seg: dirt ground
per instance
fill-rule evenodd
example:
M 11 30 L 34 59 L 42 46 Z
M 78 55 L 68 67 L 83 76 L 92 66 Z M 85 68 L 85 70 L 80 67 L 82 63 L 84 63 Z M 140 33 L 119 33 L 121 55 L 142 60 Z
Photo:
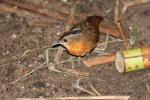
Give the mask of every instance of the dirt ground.
M 45 49 L 42 47 L 49 46 L 56 42 L 56 41 L 60 35 L 64 30 L 66 23 L 60 21 L 54 18 L 48 17 L 30 12 L 28 11 L 23 10 L 18 14 L 12 13 L 8 13 L 0 11 L 0 69 L 0 100 L 14 100 L 15 98 L 30 97 L 54 97 L 77 96 L 91 96 L 87 93 L 74 87 L 80 77 L 73 75 L 58 73 L 49 71 L 47 67 L 36 71 L 30 75 L 15 83 L 10 85 L 10 83 L 34 69 L 41 65 L 45 60 Z M 117 71 L 114 63 L 95 66 L 97 67 L 88 68 L 82 64 L 76 63 L 75 66 L 75 70 L 85 72 L 89 72 L 89 76 L 81 78 L 81 85 L 90 91 L 89 85 L 87 85 L 87 81 L 92 83 L 92 84 L 101 95 L 126 95 L 131 97 L 131 100 L 150 100 L 150 75 L 149 77 L 150 70 L 148 69 L 132 72 L 122 74 Z M 141 47 L 145 45 L 150 45 L 150 3 L 146 3 L 148 4 L 139 5 L 129 8 L 125 13 L 126 18 L 122 22 L 124 30 L 125 31 L 129 32 L 129 27 L 137 26 L 142 36 L 139 35 L 139 40 L 143 40 L 137 42 L 135 47 Z M 114 25 L 114 14 L 115 0 L 84 0 L 78 5 L 78 9 L 77 13 L 81 14 L 84 13 L 84 16 L 95 15 L 100 15 L 104 17 L 103 23 L 110 26 Z M 38 4 L 48 8 L 54 7 L 56 9 L 65 8 L 61 10 L 67 13 L 70 6 L 60 0 L 49 0 L 48 2 L 45 0 L 25 0 L 21 2 L 28 2 Z M 106 52 L 114 52 L 123 48 L 122 42 L 118 42 L 116 43 L 112 43 L 107 46 Z M 52 50 L 49 54 L 50 60 L 52 60 L 57 50 Z M 63 54 L 62 61 L 70 57 L 68 53 L 64 51 Z M 66 63 L 68 64 L 58 65 L 58 66 L 70 68 L 72 67 L 70 63 Z M 31 52 L 22 54 L 25 50 L 33 50 L 35 50 Z M 95 55 L 93 52 L 85 58 L 91 57 Z M 36 48 L 42 48 L 35 51 Z M 70 0 L 69 3 L 74 2 Z

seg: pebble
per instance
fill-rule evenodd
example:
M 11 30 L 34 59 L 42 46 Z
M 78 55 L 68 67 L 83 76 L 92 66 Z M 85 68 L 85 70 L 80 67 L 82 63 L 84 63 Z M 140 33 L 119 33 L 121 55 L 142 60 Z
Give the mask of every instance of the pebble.
M 17 35 L 16 34 L 12 34 L 12 39 L 16 39 L 17 37 Z

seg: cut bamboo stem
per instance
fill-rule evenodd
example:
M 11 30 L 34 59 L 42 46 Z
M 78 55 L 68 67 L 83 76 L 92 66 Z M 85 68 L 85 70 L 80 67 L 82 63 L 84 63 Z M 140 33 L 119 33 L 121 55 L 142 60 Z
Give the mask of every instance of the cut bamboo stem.
M 92 67 L 96 65 L 98 65 L 110 63 L 115 61 L 116 67 L 116 68 L 120 73 L 125 72 L 133 71 L 147 68 L 150 68 L 150 46 L 146 46 L 142 48 L 137 48 L 129 49 L 121 51 L 119 51 L 116 53 L 110 55 L 104 56 L 100 56 L 91 58 L 84 61 L 83 60 L 83 64 L 87 66 L 88 67 Z

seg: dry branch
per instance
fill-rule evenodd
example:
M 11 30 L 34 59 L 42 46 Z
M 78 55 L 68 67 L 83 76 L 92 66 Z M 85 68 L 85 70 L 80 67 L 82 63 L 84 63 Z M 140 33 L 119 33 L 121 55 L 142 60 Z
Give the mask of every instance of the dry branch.
M 126 48 L 126 49 L 130 48 L 129 42 L 128 41 L 125 35 L 122 30 L 121 23 L 119 22 L 118 21 L 117 26 L 118 28 L 122 38 L 124 42 L 124 44 Z
M 131 0 L 133 1 L 128 1 L 124 2 L 124 6 L 122 10 L 122 16 L 128 8 L 133 6 L 142 4 L 147 3 L 149 3 L 150 1 L 150 0 Z
M 87 67 L 91 67 L 97 65 L 103 64 L 110 63 L 115 61 L 115 54 L 110 54 L 112 55 L 102 56 L 94 57 L 84 61 L 83 62 Z
M 103 33 L 106 33 L 112 36 L 116 37 L 121 38 L 121 35 L 118 29 L 117 28 L 104 25 L 100 25 L 99 27 L 99 31 Z
M 0 11 L 6 13 L 14 13 L 18 15 L 20 12 L 20 10 L 14 7 L 3 4 L 0 4 Z
M 33 4 L 31 5 L 32 4 L 23 3 L 19 1 L 5 0 L 1 0 L 1 2 L 14 6 L 15 6 L 22 9 L 33 12 L 43 15 L 50 17 L 55 18 L 59 20 L 64 22 L 68 22 L 68 19 L 69 15 L 61 12 L 61 15 L 60 13 L 55 11 L 49 10 L 41 6 Z M 107 33 L 115 37 L 121 37 L 119 31 L 115 28 L 104 26 L 100 26 L 99 29 L 100 27 L 100 32 Z M 69 21 L 69 24 L 75 24 L 81 21 L 81 19 L 82 21 L 84 17 L 83 17 L 79 19 L 75 18 L 74 19 Z M 11 11 L 14 12 L 13 10 L 13 6 L 12 9 L 12 10 L 8 8 L 10 12 Z
M 1 0 L 1 2 L 14 6 L 18 6 L 16 7 L 27 10 L 32 12 L 39 13 L 39 14 L 51 17 L 56 18 L 62 21 L 66 21 L 65 22 L 69 19 L 66 18 L 69 16 L 63 13 L 64 14 L 58 14 L 60 13 L 50 10 L 49 10 L 41 6 L 33 4 L 22 3 L 22 2 L 14 0 Z
M 47 98 L 18 98 L 15 100 L 127 100 L 131 97 L 129 96 L 86 96 L 82 97 L 61 97 Z

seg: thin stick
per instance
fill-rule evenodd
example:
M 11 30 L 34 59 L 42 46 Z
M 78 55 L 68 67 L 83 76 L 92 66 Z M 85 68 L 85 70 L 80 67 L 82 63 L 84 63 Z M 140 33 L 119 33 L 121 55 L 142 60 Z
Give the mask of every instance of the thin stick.
M 95 88 L 92 84 L 93 83 L 88 82 L 89 85 L 93 92 L 96 93 L 97 96 L 101 96 L 101 95 Z
M 122 16 L 128 8 L 132 6 L 139 5 L 141 4 L 150 2 L 150 0 L 131 0 L 133 1 L 123 2 L 124 4 L 124 6 L 122 10 Z
M 9 84 L 13 84 L 24 78 L 28 76 L 37 70 L 40 69 L 47 67 L 48 66 L 44 66 L 48 63 L 46 62 L 44 62 L 44 63 L 40 65 L 40 66 L 33 70 L 23 76 L 12 82 Z M 54 66 L 65 63 L 74 61 L 78 61 L 76 60 L 65 60 L 67 61 L 63 61 L 53 64 Z M 67 69 L 64 70 L 67 72 Z M 72 75 L 71 71 L 70 72 Z M 81 74 L 83 74 L 82 72 Z
M 115 24 L 118 22 L 119 18 L 119 0 L 116 0 L 115 13 L 114 12 L 115 16 Z
M 81 86 L 80 85 L 80 80 L 83 78 L 79 78 L 75 84 L 73 84 L 73 88 L 74 87 L 87 93 L 93 96 L 97 96 L 96 95 L 95 93 L 85 89 Z
M 40 65 L 40 66 L 33 70 L 23 76 L 12 82 L 9 84 L 13 84 L 24 78 L 28 76 L 37 70 L 42 68 L 42 67 L 46 65 L 46 62 L 44 62 L 44 63 Z
M 122 30 L 120 22 L 119 23 L 118 21 L 117 26 L 120 32 L 122 38 L 124 42 L 124 47 L 125 45 L 126 49 L 130 48 L 129 41 L 128 43 L 127 39 L 124 34 Z
M 5 0 L 1 0 L 2 2 L 7 4 L 19 7 L 19 8 L 34 12 L 42 15 L 48 16 L 54 18 L 55 18 L 64 22 L 68 22 L 68 16 L 70 15 L 66 14 L 59 14 L 59 13 L 52 10 L 49 10 L 40 6 L 33 4 L 32 5 L 30 4 L 21 3 L 20 1 Z M 120 37 L 120 32 L 119 34 L 118 30 L 108 27 L 104 27 L 100 26 L 100 32 L 107 33 L 111 35 L 116 37 Z M 74 18 L 74 20 L 72 16 L 71 21 L 69 21 L 69 24 L 75 24 L 81 21 L 82 19 L 83 21 L 83 17 L 79 19 Z
M 3 4 L 0 4 L 0 11 L 6 13 L 16 13 L 14 14 L 19 15 L 20 14 L 20 10 L 14 7 Z
M 62 70 L 66 72 L 66 74 L 73 75 L 73 76 L 76 75 L 78 77 L 85 76 L 89 76 L 89 73 L 87 72 L 83 72 L 71 69 L 64 69 Z
M 42 15 L 45 15 L 51 17 L 56 18 L 62 21 L 66 21 L 65 22 L 68 20 L 67 17 L 69 15 L 67 15 L 63 13 L 64 14 L 60 14 L 54 11 L 50 10 L 47 9 L 37 5 L 33 4 L 32 5 L 30 4 L 23 3 L 19 1 L 13 0 L 1 0 L 1 2 L 11 5 L 19 7 L 19 8 L 27 10 L 33 12 L 38 13 Z
M 0 66 L 4 66 L 5 65 L 2 65 L 10 60 L 15 59 L 13 58 L 17 58 L 18 60 L 18 56 L 23 57 L 27 54 L 27 53 L 36 51 L 42 49 L 49 48 L 51 46 L 42 46 L 44 47 L 34 49 L 30 49 L 26 50 L 23 52 L 22 52 L 10 57 L 11 58 L 7 59 L 0 63 Z M 52 49 L 48 49 L 51 50 L 57 50 L 57 48 L 50 48 Z
M 62 47 L 58 47 L 58 48 L 53 60 L 55 62 L 59 62 L 61 59 L 64 49 Z
M 146 82 L 145 85 L 146 89 L 148 92 L 150 96 L 150 87 Z
M 32 5 L 30 4 L 20 3 L 22 2 L 11 0 L 0 0 L 3 2 L 7 4 L 8 4 L 19 7 L 19 8 L 34 12 L 42 15 L 48 16 L 54 18 L 55 18 L 64 22 L 68 22 L 68 16 L 70 15 L 66 14 L 60 14 L 57 12 L 50 10 L 47 9 L 37 5 L 33 4 Z M 106 27 L 100 26 L 100 32 L 107 33 L 113 36 L 117 37 L 121 37 L 119 32 L 117 32 L 119 31 L 110 27 Z M 75 24 L 81 22 L 82 19 L 83 21 L 83 17 L 79 19 L 74 18 L 74 20 L 73 18 L 73 16 L 69 22 L 69 24 Z
M 121 38 L 121 37 L 120 33 L 116 27 L 112 27 L 104 25 L 100 25 L 99 27 L 99 31 L 103 33 L 106 33 L 114 37 Z
M 67 23 L 65 27 L 65 30 L 66 32 L 70 30 L 72 25 L 71 26 L 71 22 L 72 24 L 75 19 L 76 5 L 77 4 L 73 4 L 73 6 L 70 11 L 69 20 L 68 19 Z M 63 51 L 62 47 L 58 47 L 58 49 L 56 53 L 53 61 L 55 62 L 59 62 L 61 59 L 63 52 Z
M 108 41 L 107 44 L 108 44 L 111 43 L 119 42 L 123 42 L 123 40 L 119 39 L 115 39 L 117 40 Z M 98 46 L 105 45 L 106 43 L 107 42 L 103 42 L 99 44 L 98 45 Z
M 93 92 L 87 90 L 79 86 L 76 86 L 78 87 L 74 87 L 85 92 L 91 95 L 95 96 L 97 95 Z
M 61 97 L 47 98 L 42 98 L 42 100 L 126 100 L 130 99 L 130 96 L 86 96 L 82 97 Z M 32 100 L 41 100 L 41 98 L 32 98 Z M 15 99 L 18 100 L 25 100 L 21 98 L 20 98 Z M 27 100 L 31 100 L 31 98 L 26 98 L 24 99 Z

